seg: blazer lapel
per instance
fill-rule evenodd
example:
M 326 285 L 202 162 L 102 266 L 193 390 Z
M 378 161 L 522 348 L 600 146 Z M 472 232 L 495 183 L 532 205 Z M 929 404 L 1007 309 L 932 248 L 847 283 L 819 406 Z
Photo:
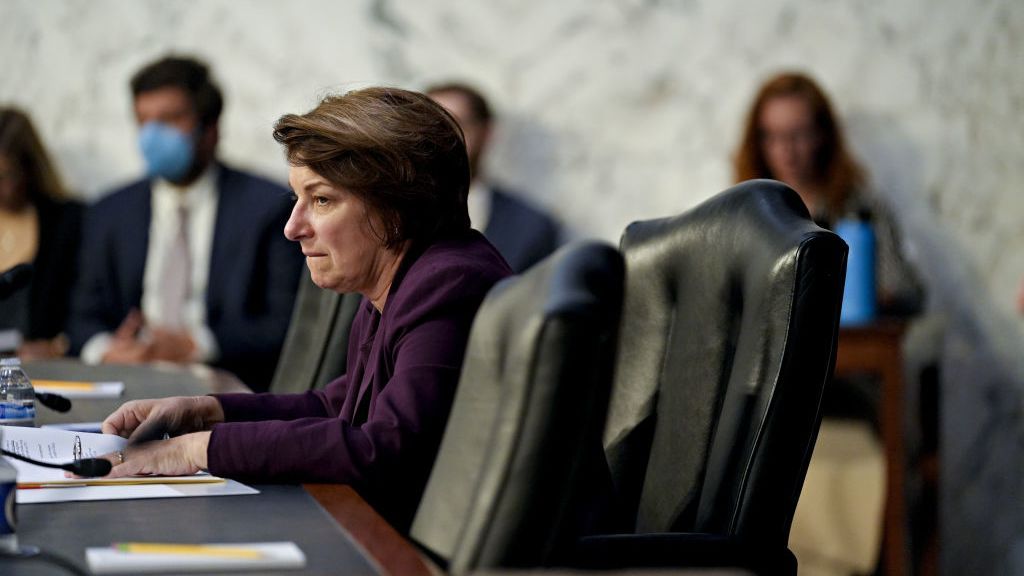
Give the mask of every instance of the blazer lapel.
M 141 307 L 141 303 L 145 266 L 148 250 L 152 210 L 152 192 L 150 182 L 145 182 L 131 206 L 126 207 L 121 221 L 118 225 L 126 240 L 117 243 L 119 249 L 115 252 L 120 254 L 117 281 L 123 298 L 122 305 L 122 318 L 132 307 Z
M 352 420 L 353 425 L 360 425 L 368 420 L 370 403 L 373 396 L 374 381 L 378 374 L 382 342 L 379 341 L 378 336 L 383 327 L 383 317 L 375 311 L 371 312 L 370 326 L 359 345 L 359 352 L 358 356 L 364 363 L 355 367 L 353 383 L 358 384 L 358 393 Z M 364 300 L 362 306 L 372 306 L 368 300 Z
M 206 298 L 207 309 L 212 310 L 218 307 L 220 295 L 224 292 L 228 280 L 226 276 L 231 269 L 226 263 L 239 256 L 235 247 L 237 242 L 236 233 L 240 224 L 238 220 L 240 215 L 243 219 L 246 213 L 244 209 L 237 201 L 238 190 L 230 184 L 231 171 L 223 165 L 218 165 L 219 171 L 217 182 L 218 198 L 208 275 Z

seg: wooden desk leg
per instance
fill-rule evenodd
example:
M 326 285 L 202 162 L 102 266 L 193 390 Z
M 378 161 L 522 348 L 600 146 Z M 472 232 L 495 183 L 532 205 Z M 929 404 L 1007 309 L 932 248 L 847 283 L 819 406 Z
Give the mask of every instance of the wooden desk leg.
M 886 355 L 882 375 L 882 408 L 881 431 L 886 452 L 887 472 L 887 482 L 884 533 L 884 552 L 885 574 L 891 576 L 901 576 L 908 573 L 906 569 L 907 552 L 905 487 L 904 404 L 904 390 L 901 355 L 897 349 L 890 349 Z

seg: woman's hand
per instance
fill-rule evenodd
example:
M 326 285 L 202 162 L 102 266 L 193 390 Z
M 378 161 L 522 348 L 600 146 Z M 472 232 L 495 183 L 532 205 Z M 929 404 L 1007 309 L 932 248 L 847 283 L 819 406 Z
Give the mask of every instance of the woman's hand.
M 154 475 L 175 476 L 190 475 L 207 468 L 207 449 L 211 432 L 196 432 L 172 438 L 132 445 L 121 452 L 104 455 L 113 464 L 113 468 L 106 478 L 116 478 L 137 475 Z
M 166 436 L 178 436 L 193 432 L 209 430 L 213 425 L 224 420 L 224 414 L 219 402 L 215 398 L 207 396 L 177 397 L 131 401 L 124 404 L 104 420 L 101 429 L 103 433 L 114 434 L 128 438 L 130 446 L 162 439 Z M 205 451 L 202 458 L 205 464 Z

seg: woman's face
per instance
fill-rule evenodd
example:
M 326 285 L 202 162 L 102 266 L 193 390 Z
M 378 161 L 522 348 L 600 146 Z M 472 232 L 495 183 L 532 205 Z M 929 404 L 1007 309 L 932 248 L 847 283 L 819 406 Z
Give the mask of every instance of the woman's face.
M 4 154 L 0 154 L 0 208 L 13 209 L 19 208 L 25 200 L 24 189 L 20 172 L 15 164 Z
M 382 222 L 371 214 L 363 201 L 346 190 L 336 187 L 306 166 L 291 166 L 288 181 L 297 199 L 283 232 L 289 240 L 299 242 L 314 283 L 322 288 L 342 292 L 357 292 L 369 297 L 380 288 L 381 275 L 396 255 L 383 247 L 382 242 L 373 230 L 382 230 Z
M 774 178 L 796 187 L 802 184 L 812 183 L 817 177 L 815 166 L 815 158 L 820 142 L 820 137 L 814 123 L 813 113 L 810 105 L 805 98 L 796 95 L 770 97 L 763 105 L 759 121 L 760 141 L 764 158 Z

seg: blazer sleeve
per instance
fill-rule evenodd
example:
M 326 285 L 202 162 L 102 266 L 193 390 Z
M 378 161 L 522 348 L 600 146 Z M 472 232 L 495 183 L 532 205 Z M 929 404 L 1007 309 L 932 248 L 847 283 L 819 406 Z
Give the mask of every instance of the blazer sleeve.
M 332 415 L 332 411 L 324 391 L 317 390 L 294 394 L 219 394 L 213 395 L 221 405 L 227 422 L 245 422 L 271 420 L 292 420 L 305 417 L 328 417 Z M 328 387 L 343 386 L 344 375 L 337 380 L 328 384 Z
M 340 417 L 309 417 L 290 420 L 223 423 L 213 428 L 208 450 L 209 469 L 215 475 L 275 481 L 340 482 L 360 487 L 389 476 L 394 479 L 411 470 L 418 470 L 424 455 L 432 458 L 447 418 L 458 377 L 469 328 L 464 317 L 435 315 L 408 330 L 396 346 L 394 374 L 377 399 L 372 416 L 359 427 Z M 282 414 L 276 409 L 269 409 L 264 414 Z M 303 395 L 308 402 L 313 392 Z
M 388 355 L 393 361 L 390 378 L 375 398 L 365 421 L 357 425 L 335 412 L 344 394 L 343 378 L 329 386 L 321 397 L 330 415 L 285 420 L 223 423 L 213 428 L 208 450 L 209 471 L 225 477 L 257 478 L 264 481 L 342 482 L 358 488 L 372 486 L 377 493 L 385 486 L 393 487 L 392 493 L 411 494 L 425 481 L 441 438 L 455 392 L 473 318 L 489 288 L 509 272 L 503 262 L 482 273 L 452 274 L 423 281 L 402 296 L 405 304 L 389 310 Z

